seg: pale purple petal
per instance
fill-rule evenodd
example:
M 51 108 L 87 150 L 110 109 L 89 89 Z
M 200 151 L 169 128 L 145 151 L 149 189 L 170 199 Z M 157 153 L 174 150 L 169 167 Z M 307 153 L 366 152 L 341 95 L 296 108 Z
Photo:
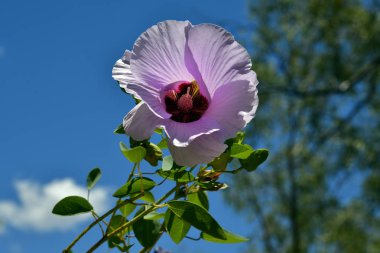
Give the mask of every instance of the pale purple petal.
M 145 103 L 141 102 L 133 108 L 123 119 L 123 126 L 126 134 L 130 136 L 134 139 L 139 141 L 147 139 L 152 135 L 156 127 L 160 125 L 161 119 L 154 114 Z
M 183 123 L 174 121 L 169 119 L 163 121 L 163 126 L 166 133 L 168 137 L 173 143 L 173 145 L 180 147 L 188 146 L 194 139 L 201 135 L 205 134 L 209 134 L 220 130 L 220 126 L 216 120 L 211 118 L 203 117 L 196 121 L 188 123 Z
M 185 166 L 193 166 L 198 164 L 202 164 L 211 162 L 215 157 L 217 157 L 223 153 L 227 147 L 224 143 L 217 140 L 219 138 L 216 138 L 217 132 L 215 132 L 208 134 L 204 134 L 194 139 L 188 146 L 184 147 L 179 147 L 175 145 L 169 141 L 168 147 L 172 156 L 174 160 L 178 165 Z
M 161 118 L 169 118 L 172 116 L 166 112 L 165 107 L 165 106 L 162 100 L 161 101 L 160 93 L 153 89 L 149 89 L 149 87 L 142 86 L 138 84 L 134 84 L 130 83 L 132 84 L 128 84 L 128 88 L 132 91 L 132 94 L 136 93 L 147 105 L 152 111 L 155 115 Z
M 241 75 L 245 75 L 250 71 L 251 65 L 250 57 L 246 50 L 237 42 L 234 39 L 232 35 L 222 28 L 218 26 L 210 24 L 201 24 L 192 27 L 189 31 L 188 38 L 188 45 L 195 63 L 196 63 L 201 76 L 208 90 L 211 97 L 220 86 L 225 85 L 236 79 L 242 79 Z
M 131 69 L 135 77 L 144 85 L 153 87 L 159 90 L 165 86 L 178 81 L 191 81 L 194 79 L 185 66 L 185 55 L 186 37 L 191 25 L 189 21 L 164 21 L 150 28 L 140 36 L 134 45 L 131 58 Z
M 246 80 L 239 80 L 230 82 L 230 83 L 220 87 L 215 91 L 212 103 L 204 117 L 212 118 L 218 121 L 221 128 L 219 133 L 224 140 L 233 137 L 236 133 L 238 131 L 244 128 L 254 116 L 258 105 L 257 85 L 258 83 L 255 72 L 251 71 L 245 75 Z
M 128 93 L 132 94 L 135 98 L 140 99 L 144 98 L 144 100 L 156 115 L 162 118 L 169 118 L 170 116 L 165 110 L 161 102 L 159 90 L 153 87 L 145 86 L 138 82 L 135 78 L 131 70 L 130 66 L 131 52 L 128 50 L 126 50 L 122 58 L 117 61 L 112 71 L 113 78 L 119 82 L 120 87 L 124 89 Z
M 137 83 L 131 71 L 130 67 L 130 63 L 131 51 L 128 50 L 127 49 L 121 59 L 118 60 L 115 64 L 112 70 L 112 77 L 119 83 L 120 87 L 124 89 L 127 93 L 133 94 L 136 98 L 140 98 L 133 90 L 129 89 L 128 84 L 133 83 Z

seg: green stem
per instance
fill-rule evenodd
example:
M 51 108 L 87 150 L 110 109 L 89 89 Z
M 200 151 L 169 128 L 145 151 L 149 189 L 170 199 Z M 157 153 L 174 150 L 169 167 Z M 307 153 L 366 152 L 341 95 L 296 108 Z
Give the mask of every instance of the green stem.
M 87 253 L 89 253 L 94 252 L 94 251 L 111 237 L 123 230 L 132 225 L 141 218 L 142 218 L 149 213 L 159 208 L 155 206 L 153 206 L 137 215 L 131 220 L 110 233 L 105 235 L 88 250 Z M 160 204 L 173 193 L 176 191 L 177 187 L 177 186 L 173 188 L 155 203 L 155 205 L 159 205 Z
M 134 163 L 134 165 L 129 175 L 127 182 L 129 182 L 132 178 L 134 174 L 135 168 L 136 170 L 137 163 Z
M 94 218 L 95 221 L 100 217 L 92 210 L 91 213 Z M 105 233 L 103 229 L 103 228 L 99 222 L 98 224 L 100 229 L 102 233 L 103 236 Z
M 103 220 L 108 216 L 121 207 L 138 199 L 144 195 L 142 194 L 140 194 L 130 199 L 127 199 L 122 202 L 118 204 L 96 220 L 83 230 L 72 242 L 72 243 L 63 250 L 63 253 L 69 253 L 71 248 L 86 234 L 89 230 Z

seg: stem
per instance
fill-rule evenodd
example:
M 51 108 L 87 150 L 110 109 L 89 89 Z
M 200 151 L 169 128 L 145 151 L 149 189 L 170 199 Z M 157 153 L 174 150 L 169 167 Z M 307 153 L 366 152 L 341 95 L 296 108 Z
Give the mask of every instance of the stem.
M 95 220 L 95 221 L 100 217 L 93 211 L 91 211 L 91 213 Z M 102 233 L 103 236 L 105 233 L 101 224 L 99 222 L 98 225 Z
M 118 204 L 113 208 L 111 209 L 92 223 L 86 228 L 74 239 L 72 243 L 63 250 L 63 253 L 68 253 L 73 246 L 86 234 L 89 230 L 103 220 L 108 216 L 114 212 L 114 211 L 127 204 L 127 203 L 131 203 L 144 195 L 140 194 L 130 199 L 127 199 L 122 202 Z
M 143 180 L 141 179 L 143 179 L 140 166 L 140 161 L 137 165 L 138 169 L 138 173 L 140 178 L 140 191 L 143 195 L 144 191 L 143 184 Z
M 136 216 L 131 220 L 110 233 L 105 235 L 88 250 L 87 253 L 90 253 L 97 249 L 100 246 L 111 237 L 116 234 L 128 227 L 132 225 L 141 218 L 148 214 L 149 213 L 157 209 L 156 205 L 158 205 L 164 201 L 167 198 L 174 192 L 176 191 L 177 187 L 177 186 L 173 188 L 168 192 L 154 204 L 155 206 L 153 206 L 142 212 Z
M 136 170 L 137 163 L 135 163 L 129 175 L 127 182 L 129 182 L 132 178 L 134 174 L 135 168 Z
M 197 241 L 201 240 L 201 237 L 195 238 L 189 236 L 185 236 L 185 238 L 195 241 Z

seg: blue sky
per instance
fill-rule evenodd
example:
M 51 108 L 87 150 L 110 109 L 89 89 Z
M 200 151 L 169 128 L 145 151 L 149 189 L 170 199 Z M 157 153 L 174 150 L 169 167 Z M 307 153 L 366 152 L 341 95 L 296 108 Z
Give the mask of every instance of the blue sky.
M 50 203 L 56 198 L 74 192 L 82 193 L 86 175 L 90 169 L 99 166 L 103 171 L 103 176 L 92 198 L 96 206 L 103 207 L 111 203 L 111 193 L 125 181 L 130 167 L 119 151 L 118 142 L 127 138 L 112 133 L 113 129 L 121 122 L 122 118 L 132 107 L 132 100 L 120 91 L 111 75 L 112 66 L 125 50 L 131 47 L 139 35 L 149 27 L 160 21 L 170 19 L 189 20 L 194 24 L 206 22 L 219 24 L 233 30 L 233 24 L 246 22 L 248 13 L 245 1 L 198 0 L 192 1 L 155 1 L 101 0 L 32 1 L 2 0 L 0 6 L 0 163 L 1 170 L 0 183 L 0 214 L 8 213 L 6 218 L 0 216 L 3 223 L 0 233 L 0 253 L 60 252 L 81 230 L 90 220 L 82 222 L 70 218 L 57 220 L 50 215 Z M 252 226 L 233 212 L 223 200 L 220 193 L 214 193 L 209 195 L 212 206 L 211 211 L 224 227 L 247 235 Z M 243 245 L 219 245 L 210 243 L 186 241 L 176 246 L 166 236 L 158 244 L 175 252 L 241 252 Z M 99 234 L 93 233 L 80 242 L 74 252 L 83 252 L 98 239 Z

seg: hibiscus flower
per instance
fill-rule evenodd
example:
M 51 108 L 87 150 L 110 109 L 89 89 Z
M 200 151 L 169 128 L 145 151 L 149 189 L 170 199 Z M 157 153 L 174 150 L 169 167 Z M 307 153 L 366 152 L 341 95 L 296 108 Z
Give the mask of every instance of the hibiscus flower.
M 112 72 L 113 77 L 126 92 L 141 100 L 125 117 L 123 121 L 125 132 L 135 140 L 141 140 L 148 139 L 157 127 L 163 128 L 168 139 L 168 147 L 174 160 L 178 165 L 189 166 L 209 162 L 224 152 L 227 147 L 224 143 L 226 139 L 234 137 L 237 132 L 245 127 L 254 116 L 258 105 L 257 86 L 258 82 L 255 73 L 251 69 L 251 59 L 246 50 L 236 41 L 230 33 L 217 25 L 209 24 L 192 25 L 189 21 L 165 21 L 153 26 L 143 33 L 134 44 L 132 51 L 126 51 L 121 59 L 116 62 Z

